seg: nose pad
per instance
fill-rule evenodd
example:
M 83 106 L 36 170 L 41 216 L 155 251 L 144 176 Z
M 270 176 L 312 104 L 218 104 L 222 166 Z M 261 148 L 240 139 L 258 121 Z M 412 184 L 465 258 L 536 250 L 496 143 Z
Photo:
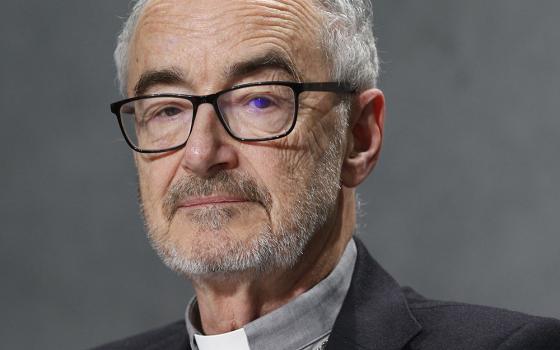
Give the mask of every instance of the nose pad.
M 212 103 L 204 103 L 199 105 L 195 112 L 194 117 L 191 124 L 189 136 L 184 149 L 184 154 L 182 164 L 185 169 L 199 176 L 204 177 L 221 169 L 227 168 L 228 169 L 237 165 L 237 158 L 234 147 L 230 144 L 232 139 L 227 132 L 217 114 L 215 107 Z
M 193 112 L 193 116 L 189 132 L 189 140 L 193 132 L 197 127 L 197 124 L 212 124 L 215 123 L 218 128 L 220 127 L 225 128 L 220 119 L 217 108 L 219 108 L 209 101 L 203 100 L 200 104 L 196 106 Z M 207 119 L 209 120 L 203 121 L 199 119 Z M 202 126 L 204 129 L 204 125 Z
M 190 126 L 189 135 L 188 139 L 190 140 L 194 133 L 200 133 L 219 134 L 221 130 L 226 131 L 225 127 L 219 117 L 215 106 L 210 102 L 204 102 L 199 105 L 196 108 L 193 112 L 193 118 Z

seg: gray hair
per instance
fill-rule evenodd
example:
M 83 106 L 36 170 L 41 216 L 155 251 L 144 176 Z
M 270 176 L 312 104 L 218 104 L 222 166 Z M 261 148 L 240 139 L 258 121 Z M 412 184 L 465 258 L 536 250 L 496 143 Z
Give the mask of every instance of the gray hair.
M 379 69 L 379 63 L 373 30 L 373 12 L 371 0 L 313 0 L 318 2 L 321 11 L 324 18 L 320 34 L 321 44 L 328 61 L 331 65 L 331 78 L 336 81 L 342 81 L 350 83 L 358 90 L 362 90 L 376 86 Z M 149 0 L 138 0 L 135 4 L 118 37 L 117 44 L 114 55 L 117 71 L 117 78 L 121 92 L 125 95 L 128 66 L 128 54 L 130 42 L 144 8 Z

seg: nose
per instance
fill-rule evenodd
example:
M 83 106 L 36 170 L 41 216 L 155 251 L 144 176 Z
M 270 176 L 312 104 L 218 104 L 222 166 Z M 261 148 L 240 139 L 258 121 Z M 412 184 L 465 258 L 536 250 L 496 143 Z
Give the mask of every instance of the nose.
M 184 169 L 200 177 L 208 177 L 221 170 L 228 170 L 236 167 L 238 163 L 238 159 L 234 142 L 236 142 L 227 132 L 217 117 L 216 112 L 211 104 L 206 103 L 199 106 L 192 127 L 189 137 L 183 151 L 182 165 Z

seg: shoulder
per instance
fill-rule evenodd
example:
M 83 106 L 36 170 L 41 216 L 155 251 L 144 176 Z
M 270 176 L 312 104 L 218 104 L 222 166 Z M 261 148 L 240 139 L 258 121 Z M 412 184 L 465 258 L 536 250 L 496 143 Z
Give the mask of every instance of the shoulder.
M 165 326 L 155 329 L 124 339 L 113 342 L 96 348 L 91 350 L 117 350 L 140 349 L 150 350 L 163 349 L 187 349 L 187 338 L 185 322 L 183 321 L 178 321 Z
M 520 349 L 549 350 L 560 349 L 560 321 L 555 319 L 532 316 L 517 312 L 490 307 L 462 303 L 438 301 L 426 299 L 409 288 L 403 288 L 403 292 L 406 298 L 411 312 L 413 316 L 421 326 L 423 330 L 410 342 L 410 349 L 434 348 L 439 349 L 492 349 L 507 350 Z

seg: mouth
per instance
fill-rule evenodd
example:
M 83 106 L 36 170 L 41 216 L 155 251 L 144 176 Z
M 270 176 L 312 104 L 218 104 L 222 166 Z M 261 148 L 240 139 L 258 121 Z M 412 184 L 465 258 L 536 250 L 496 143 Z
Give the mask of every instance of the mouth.
M 178 209 L 187 209 L 204 206 L 210 206 L 223 205 L 243 203 L 249 202 L 247 199 L 243 198 L 228 196 L 210 196 L 208 197 L 204 197 L 190 198 L 184 201 L 179 204 Z

